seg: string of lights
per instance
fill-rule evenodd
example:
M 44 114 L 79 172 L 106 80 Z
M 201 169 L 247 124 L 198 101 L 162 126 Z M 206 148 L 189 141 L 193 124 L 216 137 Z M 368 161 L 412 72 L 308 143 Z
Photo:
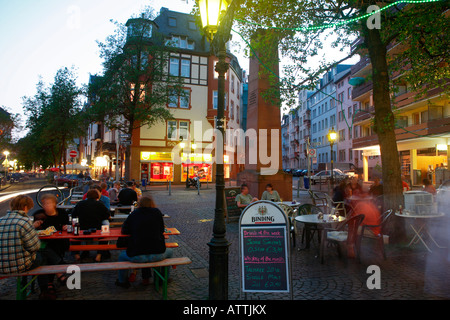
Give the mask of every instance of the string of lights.
M 267 29 L 272 29 L 294 31 L 311 31 L 330 28 L 338 27 L 365 19 L 370 17 L 373 15 L 377 14 L 401 3 L 416 4 L 436 2 L 444 1 L 442 0 L 400 0 L 393 3 L 387 5 L 379 9 L 354 18 L 348 19 L 342 21 L 315 26 L 299 27 L 290 28 L 286 27 L 268 26 L 258 23 L 240 19 L 235 20 L 244 23 L 254 25 Z

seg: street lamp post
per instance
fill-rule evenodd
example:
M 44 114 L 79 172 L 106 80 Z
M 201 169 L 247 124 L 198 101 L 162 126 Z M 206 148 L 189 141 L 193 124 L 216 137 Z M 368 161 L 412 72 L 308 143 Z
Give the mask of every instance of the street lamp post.
M 209 300 L 228 300 L 228 249 L 230 244 L 226 238 L 226 227 L 224 213 L 225 206 L 224 191 L 225 186 L 223 157 L 224 151 L 223 139 L 224 129 L 225 83 L 225 75 L 230 65 L 226 61 L 226 44 L 230 37 L 231 26 L 233 19 L 234 9 L 239 1 L 215 0 L 198 0 L 201 18 L 204 30 L 216 53 L 219 60 L 214 70 L 218 73 L 218 97 L 217 120 L 217 128 L 222 139 L 220 145 L 218 144 L 216 150 L 216 196 L 215 213 L 213 229 L 213 236 L 211 240 L 208 244 L 209 248 Z
M 334 163 L 333 154 L 333 148 L 334 142 L 335 142 L 337 137 L 337 133 L 334 131 L 334 127 L 332 127 L 328 134 L 328 139 L 330 143 L 331 153 L 331 184 L 333 187 L 334 183 L 334 174 L 333 161 Z

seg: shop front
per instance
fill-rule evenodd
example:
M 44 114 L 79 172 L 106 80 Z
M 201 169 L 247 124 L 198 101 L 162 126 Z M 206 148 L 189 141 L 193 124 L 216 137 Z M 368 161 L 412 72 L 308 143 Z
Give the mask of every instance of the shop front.
M 182 165 L 181 178 L 181 182 L 186 182 L 187 177 L 192 178 L 199 175 L 201 182 L 212 182 L 212 155 L 208 154 L 189 154 L 183 153 L 181 157 Z
M 174 166 L 171 153 L 167 152 L 141 152 L 141 160 L 140 164 L 141 168 L 140 172 L 141 174 L 141 180 L 145 179 L 149 182 L 163 182 L 174 181 Z
M 178 183 L 185 183 L 188 176 L 192 178 L 198 175 L 200 178 L 201 182 L 213 182 L 213 173 L 212 154 L 187 154 L 185 153 L 181 154 L 181 165 L 174 163 L 174 159 L 171 152 L 140 152 L 140 177 L 141 181 L 144 179 L 151 183 L 165 183 L 169 182 Z

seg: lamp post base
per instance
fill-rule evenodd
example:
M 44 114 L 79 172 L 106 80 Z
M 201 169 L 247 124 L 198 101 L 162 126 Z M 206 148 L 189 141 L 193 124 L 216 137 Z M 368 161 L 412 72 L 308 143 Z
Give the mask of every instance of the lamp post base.
M 224 238 L 214 238 L 208 243 L 209 249 L 209 300 L 228 300 L 228 257 L 229 247 L 230 243 Z

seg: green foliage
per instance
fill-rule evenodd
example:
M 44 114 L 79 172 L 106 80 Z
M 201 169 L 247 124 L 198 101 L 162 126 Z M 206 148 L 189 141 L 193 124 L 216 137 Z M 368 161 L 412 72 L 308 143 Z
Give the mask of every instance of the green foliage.
M 42 165 L 45 167 L 52 165 L 57 165 L 62 162 L 65 166 L 65 155 L 68 144 L 76 138 L 85 133 L 86 127 L 86 123 L 84 115 L 81 109 L 81 101 L 79 100 L 83 92 L 76 84 L 76 76 L 73 69 L 61 68 L 56 73 L 53 84 L 47 87 L 41 80 L 37 83 L 35 96 L 31 97 L 23 97 L 23 104 L 24 112 L 28 117 L 26 122 L 26 126 L 29 130 L 28 134 L 17 142 L 16 149 L 18 160 L 29 169 L 33 163 Z
M 183 79 L 169 75 L 167 68 L 170 54 L 174 50 L 170 46 L 166 46 L 165 39 L 155 31 L 157 27 L 153 27 L 153 32 L 150 39 L 146 35 L 150 21 L 146 19 L 134 19 L 133 36 L 129 36 L 125 25 L 116 22 L 116 32 L 99 45 L 104 68 L 103 75 L 98 77 L 89 85 L 89 95 L 92 105 L 87 111 L 91 120 L 104 122 L 110 129 L 118 129 L 125 133 L 132 134 L 134 130 L 144 126 L 150 127 L 159 121 L 164 121 L 173 117 L 167 108 L 168 101 L 172 95 L 182 96 L 186 95 L 182 89 Z

